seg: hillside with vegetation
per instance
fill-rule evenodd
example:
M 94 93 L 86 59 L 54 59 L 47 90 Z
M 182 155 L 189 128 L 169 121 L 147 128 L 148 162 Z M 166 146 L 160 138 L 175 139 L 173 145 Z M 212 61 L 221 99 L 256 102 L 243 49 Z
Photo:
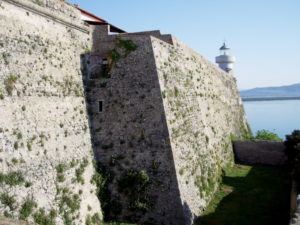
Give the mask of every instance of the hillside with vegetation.
M 272 87 L 267 87 L 257 88 L 246 90 L 241 90 L 240 92 L 241 96 L 243 99 L 256 98 L 294 98 L 299 97 L 300 99 L 300 83 L 291 85 L 286 86 Z

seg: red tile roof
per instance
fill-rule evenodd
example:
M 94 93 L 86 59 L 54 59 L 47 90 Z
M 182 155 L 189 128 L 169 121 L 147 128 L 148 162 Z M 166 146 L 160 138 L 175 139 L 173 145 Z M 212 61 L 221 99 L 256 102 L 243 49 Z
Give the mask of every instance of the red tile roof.
M 84 14 L 85 14 L 91 17 L 100 22 L 104 23 L 108 23 L 108 22 L 101 18 L 93 14 L 82 9 L 77 5 L 73 5 Z

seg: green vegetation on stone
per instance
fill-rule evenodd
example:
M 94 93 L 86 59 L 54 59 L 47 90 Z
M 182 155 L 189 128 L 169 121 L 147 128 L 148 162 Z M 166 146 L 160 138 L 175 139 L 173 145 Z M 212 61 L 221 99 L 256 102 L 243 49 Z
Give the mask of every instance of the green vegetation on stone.
M 14 186 L 23 184 L 25 181 L 25 180 L 22 173 L 18 171 L 19 172 L 10 172 L 6 174 L 0 173 L 0 184 L 4 183 L 11 186 Z
M 63 173 L 67 170 L 68 166 L 65 164 L 59 164 L 56 168 L 57 173 Z
M 9 207 L 9 208 L 11 211 L 15 209 L 15 205 L 16 201 L 14 197 L 15 196 L 12 196 L 7 193 L 3 193 L 1 194 L 0 195 L 0 202 L 4 205 L 8 207 Z
M 86 219 L 86 225 L 89 225 L 102 224 L 101 221 L 100 217 L 98 213 L 97 213 L 92 216 L 89 215 Z
M 3 100 L 4 98 L 3 90 L 0 88 L 0 100 Z
M 51 210 L 48 215 L 45 211 L 45 209 L 41 208 L 33 215 L 33 216 L 35 223 L 39 225 L 55 225 L 55 219 L 57 216 L 57 212 L 55 210 Z
M 143 171 L 127 170 L 129 171 L 126 171 L 118 182 L 118 188 L 119 192 L 124 194 L 129 197 L 129 204 L 128 209 L 131 211 L 148 212 L 151 208 L 152 203 L 151 202 L 151 198 L 147 193 L 148 188 L 149 190 L 150 184 L 150 179 L 148 175 L 145 171 L 141 170 Z
M 248 124 L 245 126 L 241 124 L 240 126 L 240 130 L 241 136 L 243 140 L 251 140 L 253 137 L 252 133 Z
M 38 0 L 32 0 L 32 2 L 40 6 L 43 6 L 44 5 L 42 1 Z
M 95 161 L 93 163 L 96 171 L 92 178 L 91 183 L 96 185 L 97 189 L 97 196 L 100 202 L 101 202 L 101 206 L 103 213 L 105 222 L 112 219 L 109 216 L 111 210 L 116 210 L 116 208 L 113 208 L 112 205 L 111 194 L 108 187 L 111 182 L 112 182 L 113 178 L 113 174 L 107 169 L 100 164 Z M 119 208 L 118 211 L 120 210 Z
M 29 200 L 29 199 L 25 201 L 22 205 L 20 211 L 20 219 L 22 220 L 26 220 L 32 213 L 35 207 L 36 209 L 37 205 L 33 200 Z
M 174 87 L 174 96 L 177 97 L 179 96 L 179 91 L 177 87 Z
M 3 52 L 2 55 L 4 62 L 5 65 L 8 65 L 9 63 L 8 57 L 10 57 L 10 54 L 8 53 Z
M 11 97 L 14 87 L 15 89 L 15 84 L 19 77 L 20 76 L 15 76 L 11 75 L 5 79 L 4 82 L 5 88 L 9 96 L 10 95 Z
M 56 167 L 57 175 L 57 181 L 60 182 L 64 182 L 65 180 L 64 172 L 68 169 L 68 166 L 65 164 L 60 164 Z
M 110 68 L 111 70 L 112 66 L 114 66 L 121 57 L 120 53 L 115 49 L 113 49 L 109 51 L 109 56 L 111 60 L 111 64 Z
M 65 195 L 64 193 L 61 199 L 60 208 L 64 207 L 62 206 L 66 206 L 71 210 L 69 211 L 73 213 L 76 212 L 78 209 L 79 211 L 80 205 L 80 200 L 79 195 L 75 194 L 71 195 L 65 193 Z
M 125 51 L 125 57 L 128 56 L 129 53 L 136 50 L 137 48 L 138 47 L 134 44 L 132 40 L 124 40 L 119 37 L 121 36 L 116 36 L 117 44 L 117 46 L 124 49 Z
M 56 184 L 57 196 L 57 200 L 59 200 L 59 214 L 62 215 L 63 221 L 64 221 L 64 225 L 71 225 L 75 215 L 77 214 L 80 208 L 81 199 L 80 198 L 79 194 L 75 194 L 69 189 L 65 187 L 60 187 L 57 185 Z
M 82 176 L 88 164 L 88 160 L 85 158 L 84 158 L 78 169 L 75 170 L 75 174 L 76 176 L 75 178 L 76 182 L 83 184 L 84 184 L 84 180 Z
M 19 146 L 18 142 L 15 142 L 14 144 L 14 148 L 16 151 L 19 147 Z

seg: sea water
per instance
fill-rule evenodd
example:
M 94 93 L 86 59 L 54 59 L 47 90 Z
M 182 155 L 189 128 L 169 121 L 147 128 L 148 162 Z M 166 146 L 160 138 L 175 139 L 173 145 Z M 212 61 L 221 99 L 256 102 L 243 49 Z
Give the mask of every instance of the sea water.
M 244 106 L 248 122 L 251 128 L 254 135 L 255 135 L 257 131 L 263 129 L 271 131 L 278 134 L 280 138 L 285 138 L 285 134 L 289 134 L 296 129 L 300 130 L 300 100 L 284 100 L 280 101 L 274 100 L 276 101 L 249 101 L 244 102 Z

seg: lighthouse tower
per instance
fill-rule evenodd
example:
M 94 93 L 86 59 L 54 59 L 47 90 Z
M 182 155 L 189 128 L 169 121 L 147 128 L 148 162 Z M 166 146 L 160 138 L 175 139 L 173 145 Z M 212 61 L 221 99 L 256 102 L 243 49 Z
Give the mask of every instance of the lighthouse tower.
M 216 63 L 220 65 L 218 66 L 225 71 L 228 72 L 230 72 L 233 68 L 233 63 L 236 61 L 235 56 L 231 56 L 226 53 L 231 49 L 227 46 L 226 45 L 225 41 L 223 45 L 219 50 L 220 50 L 220 55 L 216 57 Z

